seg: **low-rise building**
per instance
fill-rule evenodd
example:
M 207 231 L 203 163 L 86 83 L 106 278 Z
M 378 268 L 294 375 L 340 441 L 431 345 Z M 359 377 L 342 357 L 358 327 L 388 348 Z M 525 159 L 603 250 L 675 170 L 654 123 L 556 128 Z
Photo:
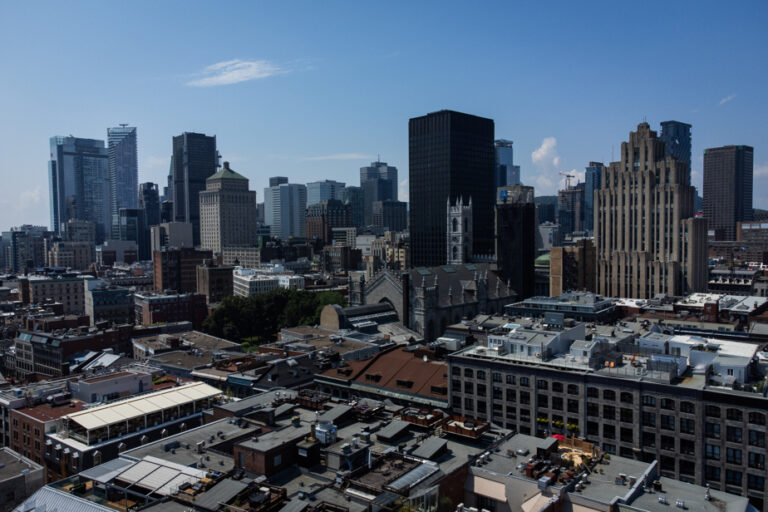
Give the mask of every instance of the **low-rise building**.
M 208 305 L 220 303 L 224 298 L 233 295 L 233 275 L 234 267 L 230 266 L 219 266 L 214 264 L 210 260 L 197 267 L 197 293 L 205 295 Z
M 41 488 L 45 484 L 43 466 L 6 447 L 1 447 L 0 452 L 0 494 L 3 498 L 0 508 L 0 512 L 10 512 Z
M 47 301 L 54 301 L 63 304 L 65 314 L 83 314 L 85 309 L 84 290 L 83 280 L 92 279 L 92 276 L 73 273 L 67 273 L 58 275 L 32 275 L 20 278 L 18 282 L 21 300 L 26 304 L 38 304 Z
M 260 293 L 265 293 L 279 288 L 303 290 L 305 285 L 304 277 L 299 275 L 291 274 L 280 274 L 239 267 L 234 270 L 233 279 L 233 289 L 234 295 L 245 297 Z
M 590 292 L 568 292 L 557 296 L 547 297 L 536 296 L 505 306 L 505 313 L 512 316 L 518 316 L 540 318 L 549 315 L 561 315 L 565 318 L 588 322 L 611 322 L 617 318 L 618 313 L 613 300 L 601 296 Z
M 200 425 L 204 422 L 203 414 L 220 394 L 219 390 L 203 383 L 190 383 L 185 385 L 154 392 L 120 401 L 71 413 L 61 417 L 55 432 L 46 434 L 45 459 L 49 472 L 57 478 L 67 477 L 116 458 L 124 451 Z
M 208 313 L 205 295 L 195 293 L 151 293 L 143 292 L 134 294 L 134 301 L 135 323 L 139 325 L 148 326 L 160 323 L 170 323 L 187 321 L 191 322 L 195 329 L 200 329 Z
M 119 324 L 134 323 L 134 302 L 133 293 L 127 288 L 108 284 L 101 280 L 84 280 L 84 288 L 85 314 L 89 316 L 92 326 L 99 322 L 106 321 L 110 324 Z
M 61 267 L 76 270 L 86 270 L 96 261 L 95 254 L 95 245 L 91 242 L 57 241 L 51 243 L 47 251 L 46 265 L 53 267 Z

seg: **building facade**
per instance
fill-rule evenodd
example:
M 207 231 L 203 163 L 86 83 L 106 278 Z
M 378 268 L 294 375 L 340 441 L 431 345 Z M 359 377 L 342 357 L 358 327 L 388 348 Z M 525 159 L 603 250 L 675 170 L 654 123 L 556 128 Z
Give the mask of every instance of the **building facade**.
M 171 290 L 182 293 L 187 292 L 195 292 L 197 288 L 197 266 L 214 257 L 211 250 L 200 250 L 193 248 L 170 248 L 153 252 L 154 291 L 161 292 Z
M 568 291 L 577 290 L 596 291 L 596 265 L 597 259 L 594 243 L 589 239 L 580 239 L 573 246 L 563 247 L 552 247 L 550 254 L 550 284 L 549 295 L 555 297 Z
M 112 219 L 110 202 L 111 192 L 108 165 L 108 152 L 103 140 L 98 140 L 59 136 L 50 138 L 49 188 L 51 219 L 51 230 L 61 236 L 62 224 L 71 219 L 92 221 L 96 227 L 96 242 L 100 243 L 111 234 Z
M 494 142 L 495 162 L 494 185 L 494 189 L 505 186 L 521 185 L 520 166 L 514 165 L 513 154 L 513 141 L 504 139 L 499 139 Z
M 171 173 L 173 185 L 173 221 L 191 223 L 193 227 L 193 242 L 195 246 L 200 245 L 200 202 L 199 195 L 206 187 L 206 179 L 216 173 L 219 160 L 216 143 L 216 137 L 202 134 L 186 132 L 178 136 L 173 136 L 173 151 L 171 163 Z
M 373 227 L 387 231 L 404 231 L 407 227 L 407 202 L 387 200 L 385 201 L 374 201 L 372 205 Z
M 315 240 L 320 242 L 324 245 L 332 243 L 333 237 L 333 228 L 349 227 L 350 223 L 349 206 L 337 199 L 325 199 L 318 203 L 311 204 L 307 207 L 306 218 L 306 237 L 311 240 Z
M 398 200 L 398 172 L 397 168 L 393 166 L 389 166 L 386 162 L 377 161 L 372 162 L 370 166 L 360 167 L 360 186 L 363 192 L 363 225 L 373 225 L 373 215 L 372 206 L 375 201 Z
M 454 202 L 461 196 L 466 204 L 471 197 L 473 201 L 473 254 L 490 254 L 493 247 L 493 217 L 494 195 L 493 187 L 494 165 L 494 120 L 446 110 L 409 119 L 409 166 L 410 220 L 409 225 L 413 266 L 430 266 L 444 264 L 446 252 L 445 207 L 447 201 Z
M 241 247 L 255 245 L 257 233 L 256 214 L 256 192 L 248 189 L 249 180 L 229 168 L 229 162 L 224 162 L 224 167 L 218 172 L 206 179 L 206 190 L 200 192 L 200 208 L 201 248 L 210 250 L 215 254 L 220 254 L 223 247 L 232 246 Z
M 310 182 L 306 184 L 307 190 L 307 204 L 308 206 L 319 203 L 325 200 L 333 199 L 338 200 L 342 200 L 345 183 L 329 180 L 322 180 L 324 181 Z
M 594 192 L 600 189 L 602 172 L 604 165 L 600 162 L 590 162 L 585 171 L 584 194 L 584 200 L 583 231 L 594 232 Z
M 677 121 L 666 121 L 660 123 L 662 128 L 659 138 L 665 143 L 665 154 L 674 158 L 687 165 L 689 170 L 688 179 L 688 184 L 690 184 L 691 156 L 691 125 L 689 124 Z
M 54 267 L 62 267 L 75 270 L 87 270 L 91 264 L 95 262 L 95 247 L 92 243 L 86 242 L 77 242 L 57 241 L 49 244 L 47 252 L 47 265 Z
M 192 323 L 194 329 L 200 329 L 208 313 L 205 295 L 194 293 L 142 293 L 134 294 L 134 320 L 137 325 L 149 326 L 160 323 L 170 323 L 187 321 Z
M 305 185 L 299 184 L 280 183 L 276 185 L 266 188 L 264 194 L 265 222 L 270 228 L 271 236 L 284 240 L 293 237 L 306 238 L 306 218 L 307 190 Z
M 107 129 L 108 141 L 108 165 L 110 185 L 110 208 L 112 219 L 112 239 L 118 239 L 117 235 L 119 228 L 117 224 L 120 210 L 124 208 L 134 209 L 138 207 L 138 169 L 137 146 L 137 133 L 136 128 L 121 124 L 120 126 Z
M 706 289 L 707 275 L 706 220 L 694 217 L 695 188 L 689 185 L 689 171 L 685 164 L 666 154 L 664 142 L 658 138 L 647 123 L 641 123 L 621 147 L 621 160 L 610 164 L 602 173 L 602 188 L 595 194 L 595 240 L 598 263 L 597 291 L 603 295 L 618 297 L 649 298 L 661 293 L 676 296 Z
M 535 280 L 534 265 L 536 257 L 536 210 L 534 202 L 534 188 L 520 185 L 498 188 L 495 210 L 495 252 L 498 272 L 502 280 L 517 293 L 518 298 L 522 299 L 532 296 L 535 291 Z
M 705 149 L 703 165 L 703 208 L 709 231 L 714 231 L 716 240 L 736 240 L 737 223 L 751 221 L 753 217 L 752 207 L 753 203 L 753 169 L 754 149 L 749 146 L 726 146 Z
M 346 204 L 350 206 L 350 218 L 351 226 L 358 228 L 362 227 L 364 224 L 364 193 L 362 187 L 346 186 L 342 192 L 342 201 Z
M 151 227 L 152 226 L 159 225 L 161 221 L 161 206 L 158 185 L 154 183 L 146 182 L 139 185 L 138 209 L 144 209 L 147 226 Z
M 208 304 L 215 304 L 220 302 L 227 297 L 233 295 L 233 275 L 234 267 L 230 266 L 218 266 L 209 261 L 197 267 L 197 293 L 205 295 Z

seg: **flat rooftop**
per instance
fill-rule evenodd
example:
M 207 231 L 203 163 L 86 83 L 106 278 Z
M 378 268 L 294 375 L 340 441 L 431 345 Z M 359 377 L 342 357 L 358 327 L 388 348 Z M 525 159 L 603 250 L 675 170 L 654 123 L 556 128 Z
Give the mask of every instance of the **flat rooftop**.
M 230 471 L 234 466 L 234 458 L 229 452 L 231 448 L 225 450 L 223 446 L 216 445 L 231 444 L 233 439 L 243 439 L 253 434 L 259 428 L 251 425 L 242 428 L 226 419 L 222 419 L 124 452 L 121 456 L 128 457 L 138 460 L 151 456 L 170 461 L 181 465 L 208 468 L 222 472 Z M 197 446 L 198 442 L 204 442 L 205 453 L 197 453 Z
M 37 469 L 41 469 L 43 467 L 22 456 L 12 451 L 8 448 L 2 448 L 0 451 L 0 464 L 3 464 L 0 468 L 0 482 L 16 477 L 24 470 L 28 470 L 33 471 Z
M 56 420 L 66 415 L 82 411 L 85 403 L 78 400 L 71 400 L 70 402 L 62 405 L 53 405 L 48 403 L 44 403 L 30 408 L 17 409 L 16 412 L 27 416 L 41 422 L 46 422 Z

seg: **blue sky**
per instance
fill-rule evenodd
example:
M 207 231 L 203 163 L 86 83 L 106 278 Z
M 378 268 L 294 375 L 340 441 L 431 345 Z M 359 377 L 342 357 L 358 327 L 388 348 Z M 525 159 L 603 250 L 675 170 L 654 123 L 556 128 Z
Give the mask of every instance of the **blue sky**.
M 47 139 L 56 134 L 105 139 L 107 127 L 126 122 L 139 127 L 139 180 L 165 183 L 173 135 L 189 130 L 217 135 L 221 156 L 249 179 L 260 200 L 269 175 L 287 175 L 294 183 L 329 178 L 357 184 L 360 166 L 380 157 L 400 169 L 401 192 L 407 192 L 407 119 L 446 107 L 495 119 L 497 137 L 512 139 L 524 182 L 535 186 L 537 195 L 553 193 L 561 180 L 558 171 L 582 170 L 592 160 L 608 162 L 637 124 L 645 119 L 657 130 L 661 121 L 673 119 L 693 124 L 693 180 L 700 185 L 703 148 L 729 144 L 748 144 L 755 147 L 755 207 L 768 207 L 768 142 L 767 2 L 527 2 L 255 2 L 142 2 L 0 2 L 0 212 L 0 229 L 24 222 L 48 225 Z

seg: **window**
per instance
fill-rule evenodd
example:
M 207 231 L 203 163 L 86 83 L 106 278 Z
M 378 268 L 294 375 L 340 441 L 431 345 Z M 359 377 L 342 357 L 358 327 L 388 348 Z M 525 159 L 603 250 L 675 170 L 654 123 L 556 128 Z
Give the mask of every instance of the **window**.
M 660 417 L 660 428 L 666 430 L 670 430 L 675 431 L 675 420 L 674 416 L 661 414 Z
M 695 434 L 695 420 L 688 418 L 680 418 L 680 432 L 687 434 Z
M 616 415 L 615 408 L 616 407 L 605 405 L 603 407 L 603 419 L 615 420 Z
M 709 480 L 720 481 L 721 471 L 719 467 L 705 466 L 705 479 Z
M 552 397 L 552 406 L 551 408 L 555 410 L 563 410 L 563 398 L 561 397 Z
M 719 439 L 721 434 L 720 433 L 720 425 L 713 423 L 705 423 L 705 437 L 715 439 Z
M 686 401 L 682 401 L 681 403 L 680 401 L 680 411 L 684 413 L 692 414 L 695 413 L 695 407 L 693 403 L 691 402 Z
M 579 401 L 574 399 L 569 399 L 568 402 L 568 412 L 573 413 L 578 413 L 579 411 Z
M 515 403 L 516 401 L 516 391 L 511 389 L 507 389 L 506 392 L 506 398 L 507 402 L 510 402 Z
M 629 428 L 623 428 L 623 426 L 620 430 L 620 437 L 622 442 L 629 443 L 633 443 L 634 441 L 634 433 L 633 429 Z
M 498 372 L 493 372 L 492 374 L 492 378 L 493 382 L 498 382 L 498 383 L 502 382 L 502 374 Z
M 748 474 L 748 479 L 747 488 L 755 490 L 763 491 L 765 486 L 765 477 L 756 475 Z
M 538 406 L 544 408 L 548 408 L 548 396 L 543 394 L 538 394 L 537 398 L 538 402 Z
M 530 403 L 530 393 L 528 392 L 522 392 L 521 390 L 520 395 L 520 403 L 525 405 L 529 405 Z
M 706 444 L 705 447 L 705 458 L 713 460 L 720 460 L 720 446 L 716 445 Z
M 102 456 L 101 452 L 97 450 L 93 454 L 93 462 L 94 466 L 100 465 L 102 462 Z
M 542 379 L 538 379 L 537 382 L 537 387 L 538 389 L 547 390 L 548 388 L 548 383 L 547 381 Z
M 743 439 L 742 434 L 742 429 L 737 427 L 727 427 L 726 432 L 726 437 L 727 441 L 734 442 L 742 442 Z
M 610 439 L 615 439 L 615 429 L 614 425 L 605 425 L 604 423 L 603 428 L 603 437 Z
M 642 425 L 645 426 L 651 427 L 655 427 L 656 423 L 656 416 L 654 413 L 650 412 L 643 412 L 642 415 Z
M 461 368 L 459 367 L 453 366 L 451 372 L 453 376 L 460 376 L 461 374 Z
M 530 385 L 530 381 L 528 377 L 521 377 L 520 380 L 520 386 L 527 387 L 531 386 Z
M 472 398 L 465 398 L 464 401 L 464 409 L 468 410 L 469 411 L 473 411 L 474 409 L 474 402 Z
M 749 430 L 749 445 L 754 446 L 761 447 L 765 447 L 765 434 L 766 433 L 752 430 Z
M 662 435 L 660 440 L 661 442 L 661 446 L 662 450 L 675 451 L 675 438 L 670 436 L 666 436 Z
M 634 421 L 632 409 L 625 408 L 621 408 L 620 413 L 620 420 L 623 422 L 627 423 L 631 423 Z
M 642 398 L 642 403 L 644 406 L 655 407 L 656 405 L 656 398 L 652 396 L 648 395 L 643 395 Z
M 726 448 L 726 461 L 729 463 L 738 464 L 742 464 L 742 452 L 740 449 L 730 448 Z
M 720 418 L 720 408 L 715 406 L 709 405 L 708 404 L 705 408 L 705 414 L 707 417 Z
M 487 388 L 485 384 L 478 384 L 477 387 L 477 395 L 481 397 L 483 397 L 487 395 Z
M 589 421 L 587 423 L 587 435 L 590 436 L 598 436 L 599 434 L 599 425 L 597 422 Z
M 486 376 L 485 371 L 481 370 L 478 370 L 477 373 L 477 379 L 480 380 L 485 380 L 486 378 Z
M 558 382 L 553 382 L 552 385 L 552 391 L 555 392 L 562 393 L 563 391 L 563 384 Z
M 603 399 L 606 400 L 615 400 L 615 392 L 611 390 L 604 390 L 603 393 Z
M 680 453 L 687 455 L 695 455 L 695 442 L 690 440 L 680 439 Z
M 599 391 L 598 389 L 593 387 L 589 387 L 588 389 L 587 387 L 587 396 L 590 398 L 599 398 Z
M 620 400 L 622 403 L 631 404 L 633 403 L 633 396 L 631 393 L 627 392 L 622 392 L 620 395 Z
M 501 387 L 495 386 L 493 388 L 493 400 L 496 401 L 502 401 L 503 399 L 503 390 Z
M 468 381 L 464 381 L 464 393 L 468 394 L 472 394 L 474 391 L 474 385 L 472 382 Z
M 765 455 L 760 453 L 749 452 L 748 457 L 748 463 L 749 467 L 760 469 L 765 469 Z
M 652 448 L 656 446 L 656 435 L 652 432 L 642 432 L 642 446 Z
M 728 408 L 726 411 L 726 417 L 728 420 L 741 421 L 742 421 L 743 416 L 741 411 L 737 409 L 733 408 Z
M 599 406 L 596 404 L 592 403 L 588 403 L 587 406 L 587 415 L 589 416 L 598 417 L 599 415 Z
M 278 467 L 281 465 L 282 461 L 282 454 L 278 454 L 274 456 L 273 461 L 273 465 L 274 467 Z
M 660 404 L 661 409 L 674 410 L 675 408 L 675 401 L 667 398 L 662 398 Z
M 577 385 L 573 384 L 569 384 L 567 388 L 567 393 L 571 395 L 578 395 L 579 393 L 579 389 Z
M 738 486 L 742 486 L 742 473 L 738 471 L 732 470 L 726 470 L 726 484 Z
M 603 446 L 604 451 L 609 454 L 616 454 L 616 449 L 615 445 L 611 444 L 604 443 Z
M 464 371 L 464 377 L 468 378 L 472 378 L 474 375 L 474 371 L 470 368 L 465 368 Z
M 765 415 L 761 413 L 755 412 L 750 412 L 748 417 L 749 419 L 749 423 L 757 425 L 765 425 L 766 421 L 765 420 Z

